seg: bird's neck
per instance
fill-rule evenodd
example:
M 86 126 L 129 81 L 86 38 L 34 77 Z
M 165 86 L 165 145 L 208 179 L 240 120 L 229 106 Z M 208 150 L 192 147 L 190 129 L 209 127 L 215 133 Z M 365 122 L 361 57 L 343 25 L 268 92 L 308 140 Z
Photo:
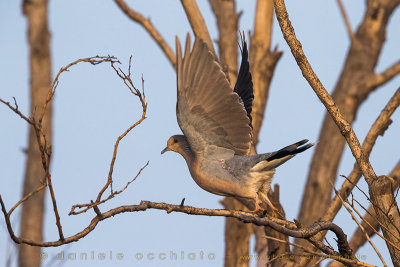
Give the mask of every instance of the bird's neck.
M 185 144 L 180 147 L 179 151 L 176 151 L 180 154 L 181 154 L 186 161 L 189 166 L 194 160 L 194 154 L 191 149 L 189 145 L 190 144 Z

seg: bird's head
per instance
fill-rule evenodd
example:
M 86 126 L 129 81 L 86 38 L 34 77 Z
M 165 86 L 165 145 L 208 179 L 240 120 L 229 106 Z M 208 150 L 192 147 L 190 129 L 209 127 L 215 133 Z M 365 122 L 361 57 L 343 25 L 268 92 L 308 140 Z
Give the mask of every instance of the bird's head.
M 173 151 L 182 154 L 188 146 L 189 145 L 185 136 L 183 135 L 174 135 L 169 138 L 167 142 L 167 146 L 161 151 L 161 155 L 162 154 L 168 151 Z

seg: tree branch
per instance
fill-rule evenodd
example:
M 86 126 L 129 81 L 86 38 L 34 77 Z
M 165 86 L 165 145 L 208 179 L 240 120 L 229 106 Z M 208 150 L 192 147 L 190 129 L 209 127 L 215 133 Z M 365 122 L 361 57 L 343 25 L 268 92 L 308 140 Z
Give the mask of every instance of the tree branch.
M 237 58 L 238 50 L 237 43 L 238 26 L 238 22 L 240 15 L 236 13 L 236 9 L 235 0 L 209 0 L 210 5 L 215 16 L 217 21 L 218 30 L 219 36 L 218 42 L 219 51 L 220 63 L 226 75 L 230 82 L 232 89 L 236 83 L 236 79 L 238 67 L 238 56 Z
M 366 83 L 366 87 L 371 88 L 375 88 L 380 86 L 388 82 L 395 77 L 400 73 L 400 61 L 398 61 L 388 68 L 383 72 L 378 74 L 373 75 L 370 79 L 367 79 Z
M 385 131 L 391 123 L 391 119 L 390 118 L 400 104 L 400 87 L 391 98 L 374 123 L 371 127 L 363 143 L 362 148 L 364 152 L 366 157 L 369 157 L 372 150 L 379 135 L 383 135 Z M 342 203 L 339 196 L 344 199 L 347 199 L 355 185 L 357 184 L 362 175 L 362 172 L 359 167 L 356 162 L 348 178 L 343 184 L 337 195 L 336 195 L 327 211 L 324 216 L 323 219 L 328 221 L 332 221 L 340 209 L 342 205 Z
M 295 59 L 302 72 L 303 75 L 327 110 L 345 138 L 350 148 L 353 155 L 361 169 L 367 182 L 371 184 L 376 177 L 376 175 L 368 159 L 364 154 L 358 139 L 353 129 L 341 113 L 335 102 L 326 90 L 314 72 L 305 55 L 302 49 L 302 45 L 296 37 L 285 7 L 283 0 L 274 0 L 276 15 L 285 39 L 288 44 Z
M 337 0 L 337 3 L 339 7 L 341 14 L 345 24 L 347 32 L 349 36 L 350 40 L 353 40 L 354 36 L 350 23 L 350 22 L 347 15 L 343 4 L 341 0 Z
M 335 189 L 333 183 L 332 186 L 334 189 L 336 196 L 338 196 L 340 199 L 343 205 L 356 223 L 360 229 L 362 233 L 360 234 L 366 238 L 374 250 L 384 266 L 387 267 L 387 265 L 383 258 L 381 254 L 376 247 L 369 237 L 365 229 L 357 219 L 353 212 L 352 211 L 345 202 L 347 202 L 354 210 L 354 206 L 349 203 L 348 200 L 344 201 L 340 195 L 339 195 L 337 190 Z
M 376 220 L 376 216 L 373 205 L 370 205 L 365 215 L 363 216 L 362 223 L 363 228 L 364 228 L 369 236 L 373 236 L 379 230 L 380 226 L 380 222 Z M 355 253 L 359 248 L 364 245 L 367 240 L 364 235 L 360 234 L 361 229 L 358 227 L 351 238 L 349 242 L 350 247 L 352 248 Z M 399 161 L 389 175 L 391 177 L 395 180 L 395 184 L 393 184 L 393 188 L 398 188 L 400 181 L 400 161 Z
M 185 11 L 185 12 L 195 36 L 200 38 L 204 40 L 207 44 L 209 48 L 212 52 L 214 54 L 215 58 L 218 58 L 213 45 L 209 32 L 203 17 L 199 9 L 195 0 L 181 0 L 181 3 Z
M 377 177 L 368 159 L 362 149 L 358 139 L 351 126 L 339 110 L 331 96 L 328 93 L 312 69 L 302 49 L 301 43 L 297 39 L 287 13 L 285 5 L 283 0 L 274 0 L 276 15 L 278 20 L 284 37 L 289 46 L 294 57 L 303 75 L 326 108 L 328 112 L 348 144 L 352 153 L 360 168 L 368 185 L 372 203 L 373 203 L 378 217 L 391 232 L 399 229 L 400 220 L 400 216 L 395 199 L 393 199 L 393 192 L 386 186 L 390 185 L 390 179 L 385 176 L 381 176 Z M 400 264 L 400 251 L 397 250 L 387 242 L 387 246 L 390 252 L 394 264 Z M 400 233 L 396 233 L 395 239 L 386 229 L 383 229 L 385 237 L 392 242 L 396 239 Z M 384 214 L 390 214 L 390 217 Z
M 277 50 L 277 48 L 271 50 L 271 44 L 273 21 L 273 9 L 274 9 L 272 1 L 266 0 L 257 0 L 256 14 L 255 14 L 253 35 L 251 36 L 250 43 L 250 66 L 253 79 L 254 91 L 253 112 L 252 110 L 253 122 L 253 142 L 255 147 L 259 141 L 259 134 L 264 118 L 267 100 L 268 100 L 270 85 L 277 64 L 283 52 Z
M 375 75 L 374 70 L 379 60 L 384 42 L 387 38 L 386 31 L 389 20 L 400 1 L 386 0 L 379 0 L 375 1 L 365 1 L 366 7 L 364 15 L 357 29 L 354 33 L 354 38 L 350 44 L 340 75 L 333 91 L 332 97 L 349 124 L 355 121 L 359 108 L 369 95 L 375 88 L 366 86 L 366 81 Z M 309 224 L 318 219 L 325 213 L 330 204 L 332 191 L 329 182 L 335 183 L 338 170 L 343 153 L 346 141 L 342 136 L 328 111 L 324 118 L 323 122 L 309 171 L 298 218 L 303 224 Z
M 149 34 L 153 39 L 157 43 L 164 53 L 175 70 L 176 66 L 176 58 L 174 53 L 170 47 L 164 39 L 151 22 L 150 19 L 147 19 L 140 14 L 129 7 L 124 0 L 115 0 L 115 2 L 124 13 L 130 18 L 134 21 L 141 25 Z
M 0 203 L 9 233 L 13 241 L 19 244 L 28 244 L 32 246 L 49 247 L 55 247 L 77 241 L 93 231 L 99 222 L 124 212 L 133 212 L 144 211 L 148 209 L 153 209 L 164 210 L 168 213 L 175 212 L 185 213 L 191 215 L 217 216 L 230 217 L 236 218 L 246 223 L 252 223 L 261 226 L 268 226 L 279 232 L 298 238 L 310 238 L 318 233 L 322 231 L 329 230 L 335 234 L 338 240 L 338 246 L 339 252 L 334 252 L 332 256 L 336 256 L 343 262 L 350 263 L 356 265 L 357 260 L 347 258 L 352 254 L 347 242 L 346 236 L 340 227 L 331 222 L 318 222 L 308 227 L 299 229 L 291 222 L 272 217 L 267 217 L 261 218 L 253 213 L 241 211 L 218 209 L 211 209 L 197 208 L 190 206 L 175 205 L 164 203 L 159 203 L 147 201 L 143 201 L 138 205 L 122 206 L 108 211 L 94 217 L 89 225 L 85 229 L 78 233 L 63 240 L 44 242 L 39 242 L 22 238 L 16 236 L 12 228 L 9 215 L 8 215 L 3 201 L 0 195 Z

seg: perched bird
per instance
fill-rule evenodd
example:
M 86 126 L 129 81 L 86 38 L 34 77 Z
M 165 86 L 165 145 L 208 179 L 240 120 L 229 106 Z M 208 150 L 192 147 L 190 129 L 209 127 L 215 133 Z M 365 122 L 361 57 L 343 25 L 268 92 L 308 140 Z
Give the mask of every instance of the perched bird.
M 187 35 L 184 55 L 182 59 L 181 44 L 176 38 L 177 62 L 177 104 L 176 109 L 178 123 L 184 135 L 175 135 L 169 138 L 166 148 L 160 152 L 173 151 L 182 155 L 195 182 L 203 189 L 214 194 L 234 197 L 255 211 L 264 210 L 267 205 L 276 210 L 268 198 L 267 194 L 276 168 L 299 153 L 304 151 L 314 145 L 306 140 L 300 141 L 275 152 L 255 155 L 248 155 L 252 144 L 252 134 L 251 115 L 253 98 L 254 100 L 252 77 L 249 70 L 248 53 L 246 41 L 242 40 L 241 56 L 242 60 L 235 87 L 232 89 L 220 65 L 216 60 L 213 54 L 202 39 L 196 37 L 192 51 L 190 51 L 191 37 Z

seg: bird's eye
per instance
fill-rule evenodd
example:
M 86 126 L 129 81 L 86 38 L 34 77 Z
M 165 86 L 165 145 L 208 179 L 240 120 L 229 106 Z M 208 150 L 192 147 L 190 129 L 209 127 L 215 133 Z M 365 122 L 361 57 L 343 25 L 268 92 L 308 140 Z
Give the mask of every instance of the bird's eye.
M 173 139 L 173 142 L 175 143 L 179 142 L 175 139 Z

